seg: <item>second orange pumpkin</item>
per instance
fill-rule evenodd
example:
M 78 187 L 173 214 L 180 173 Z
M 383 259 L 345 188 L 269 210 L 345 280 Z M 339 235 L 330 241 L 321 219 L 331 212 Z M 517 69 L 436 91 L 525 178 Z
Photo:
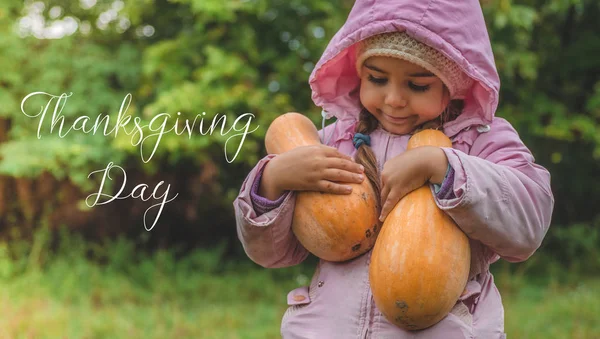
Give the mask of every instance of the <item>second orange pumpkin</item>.
M 406 330 L 418 330 L 432 326 L 444 318 L 453 308 L 466 285 L 470 267 L 470 247 L 468 238 L 447 214 L 438 208 L 429 186 L 425 185 L 403 197 L 387 217 L 373 250 L 369 271 L 371 287 L 376 305 L 389 321 Z M 442 132 L 434 130 L 424 130 L 411 137 L 407 149 L 423 146 L 451 147 L 452 143 Z

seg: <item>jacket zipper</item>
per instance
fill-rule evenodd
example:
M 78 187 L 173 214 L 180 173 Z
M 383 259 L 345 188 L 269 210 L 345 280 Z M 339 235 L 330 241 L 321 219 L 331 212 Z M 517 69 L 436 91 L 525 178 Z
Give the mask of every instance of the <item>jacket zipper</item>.
M 365 323 L 365 329 L 362 338 L 369 338 L 372 331 L 370 331 L 372 324 L 374 312 L 374 301 L 372 293 L 370 286 L 370 283 L 367 279 L 367 287 L 368 285 L 367 294 L 367 308 L 365 316 L 366 316 Z M 368 252 L 367 263 L 370 267 L 372 251 Z M 367 271 L 368 273 L 368 268 Z
M 381 159 L 381 164 L 379 169 L 380 173 L 383 171 L 383 168 L 387 160 L 387 156 L 388 152 L 390 137 L 389 133 L 384 132 L 382 131 L 383 135 L 384 133 L 386 137 L 386 145 L 384 149 L 383 154 L 377 159 Z

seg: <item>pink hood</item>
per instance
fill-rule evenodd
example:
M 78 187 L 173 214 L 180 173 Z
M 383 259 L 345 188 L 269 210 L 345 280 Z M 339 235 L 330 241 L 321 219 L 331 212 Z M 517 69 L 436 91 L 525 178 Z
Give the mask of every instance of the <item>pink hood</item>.
M 357 121 L 360 105 L 358 92 L 360 81 L 355 69 L 354 44 L 372 35 L 392 31 L 405 31 L 418 40 L 435 48 L 459 65 L 465 73 L 475 80 L 475 85 L 465 99 L 465 107 L 463 113 L 455 120 L 445 124 L 444 131 L 449 136 L 453 136 L 468 126 L 490 124 L 497 107 L 500 82 L 481 8 L 478 0 L 435 0 L 425 1 L 403 0 L 357 0 L 350 13 L 346 22 L 331 40 L 309 79 L 314 103 L 330 114 L 341 120 Z

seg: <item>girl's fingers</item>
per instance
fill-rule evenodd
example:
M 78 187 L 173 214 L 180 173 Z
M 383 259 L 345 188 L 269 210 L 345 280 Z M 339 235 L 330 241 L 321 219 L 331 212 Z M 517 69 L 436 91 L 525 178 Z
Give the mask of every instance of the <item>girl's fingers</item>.
M 388 201 L 386 201 L 383 206 L 382 211 L 379 218 L 379 221 L 384 222 L 390 209 L 390 204 L 392 204 Z
M 327 160 L 332 161 L 327 163 L 327 167 L 333 167 L 347 170 L 353 172 L 360 173 L 364 172 L 364 167 L 356 162 L 351 156 L 341 153 L 337 149 L 327 146 L 328 149 L 326 150 L 325 155 L 327 156 Z
M 345 185 L 339 184 L 326 180 L 322 180 L 317 184 L 318 188 L 318 191 L 326 193 L 341 194 L 350 194 L 352 191 L 352 187 L 349 185 Z
M 336 149 L 331 147 L 327 147 L 329 148 L 325 153 L 326 157 L 336 159 L 341 159 L 346 160 L 352 163 L 353 164 L 357 164 L 355 160 L 350 156 L 340 152 Z
M 385 186 L 382 188 L 381 195 L 382 208 L 381 213 L 379 219 L 382 223 L 384 221 L 387 216 L 387 215 L 392 208 L 393 208 L 395 204 L 394 204 L 390 206 L 391 202 L 389 198 L 390 192 L 389 186 Z
M 339 152 L 336 148 L 329 146 L 325 146 L 325 154 L 327 157 L 331 157 L 342 158 L 347 160 L 354 161 L 352 157 L 343 153 Z
M 341 158 L 330 158 L 325 158 L 323 166 L 328 169 L 338 169 L 359 174 L 364 173 L 364 167 L 357 163 L 352 160 L 349 160 Z
M 363 182 L 364 179 L 364 175 L 337 169 L 328 169 L 325 170 L 323 179 L 330 181 L 338 182 L 343 183 L 355 183 L 359 184 Z
M 386 185 L 382 185 L 381 191 L 380 200 L 382 203 L 386 201 L 389 193 L 390 191 L 390 187 Z

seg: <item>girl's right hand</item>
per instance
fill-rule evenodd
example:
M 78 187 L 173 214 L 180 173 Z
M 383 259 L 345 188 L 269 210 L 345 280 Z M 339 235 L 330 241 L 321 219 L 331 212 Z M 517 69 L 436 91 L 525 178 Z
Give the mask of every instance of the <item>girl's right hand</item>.
M 258 194 L 275 201 L 285 190 L 304 191 L 316 191 L 337 194 L 350 194 L 352 190 L 351 186 L 343 183 L 355 183 L 360 184 L 364 179 L 364 168 L 353 160 L 350 156 L 341 153 L 335 148 L 323 145 L 312 145 L 299 147 L 280 154 L 271 159 L 264 169 Z

